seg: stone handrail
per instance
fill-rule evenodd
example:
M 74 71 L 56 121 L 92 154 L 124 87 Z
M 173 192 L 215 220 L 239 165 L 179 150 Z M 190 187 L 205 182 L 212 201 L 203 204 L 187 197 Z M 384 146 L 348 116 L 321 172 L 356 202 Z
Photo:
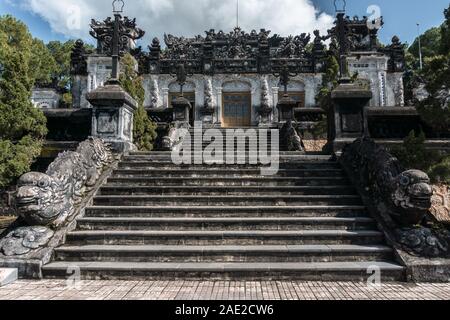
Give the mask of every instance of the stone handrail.
M 340 161 L 361 195 L 370 212 L 375 215 L 380 225 L 388 236 L 388 239 L 400 248 L 413 255 L 425 257 L 440 257 L 449 255 L 450 234 L 443 229 L 436 228 L 430 211 L 433 192 L 428 175 L 420 170 L 405 170 L 397 159 L 370 138 L 361 138 L 344 148 Z
M 80 207 L 84 197 L 96 184 L 103 172 L 113 162 L 113 156 L 109 147 L 101 139 L 91 138 L 80 144 L 75 152 L 62 152 L 49 167 L 46 173 L 31 172 L 23 175 L 18 182 L 18 188 L 13 201 L 19 219 L 7 232 L 6 236 L 0 240 L 0 256 L 12 257 L 30 254 L 46 246 L 54 236 L 57 231 L 66 227 Z

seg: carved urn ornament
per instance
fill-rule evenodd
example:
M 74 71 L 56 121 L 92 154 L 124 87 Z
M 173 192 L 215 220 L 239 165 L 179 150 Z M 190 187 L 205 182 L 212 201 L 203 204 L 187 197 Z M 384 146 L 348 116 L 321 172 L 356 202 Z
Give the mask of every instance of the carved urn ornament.
M 262 81 L 261 96 L 261 105 L 258 111 L 259 115 L 262 117 L 263 121 L 268 121 L 273 111 L 273 109 L 270 105 L 269 96 L 269 86 L 267 78 L 263 78 L 265 79 Z
M 153 108 L 157 108 L 159 105 L 160 100 L 159 87 L 157 79 L 154 79 L 152 83 L 151 96 L 151 104 Z
M 213 115 L 215 112 L 215 108 L 213 100 L 213 93 L 212 80 L 208 78 L 205 82 L 205 92 L 204 97 L 205 95 L 204 105 L 202 109 L 201 108 L 201 113 L 205 115 Z

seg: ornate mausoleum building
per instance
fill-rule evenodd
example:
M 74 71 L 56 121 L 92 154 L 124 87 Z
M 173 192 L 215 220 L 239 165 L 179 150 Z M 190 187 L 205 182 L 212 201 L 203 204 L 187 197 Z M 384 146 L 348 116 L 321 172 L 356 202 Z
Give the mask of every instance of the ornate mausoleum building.
M 20 219 L 0 236 L 0 266 L 17 267 L 21 277 L 42 278 L 66 278 L 72 272 L 83 279 L 248 280 L 365 281 L 380 280 L 448 281 L 450 274 L 450 233 L 429 210 L 435 202 L 446 215 L 444 192 L 436 200 L 428 175 L 420 170 L 407 170 L 383 145 L 399 143 L 412 130 L 419 132 L 425 127 L 414 107 L 405 107 L 403 89 L 404 47 L 396 36 L 387 47 L 379 43 L 377 35 L 381 21 L 346 17 L 343 10 L 338 11 L 335 26 L 323 36 L 319 32 L 283 37 L 265 30 L 246 32 L 237 27 L 229 33 L 212 30 L 193 38 L 165 35 L 163 45 L 156 37 L 146 51 L 135 46 L 144 34 L 135 21 L 121 15 L 124 1 L 113 1 L 114 18 L 91 22 L 91 34 L 97 41 L 96 52 L 88 52 L 82 41 L 77 41 L 72 53 L 73 95 L 74 109 L 58 109 L 44 98 L 54 99 L 51 92 L 42 90 L 32 97 L 47 118 L 46 159 L 56 150 L 74 150 L 57 154 L 41 172 L 30 172 L 20 177 L 12 203 Z M 144 79 L 146 109 L 151 119 L 157 123 L 158 138 L 154 144 L 154 151 L 136 151 L 133 126 L 138 103 L 120 85 L 120 58 L 129 52 L 135 59 L 135 66 Z M 316 96 L 324 87 L 334 56 L 333 71 L 340 73 L 335 85 L 330 85 L 328 104 L 317 109 Z M 259 126 L 265 129 L 236 130 L 218 129 L 205 134 L 200 128 L 189 128 L 196 121 L 201 121 L 205 127 L 228 128 Z M 324 145 L 308 147 L 304 140 L 315 141 L 325 141 Z M 209 142 L 226 135 L 226 146 Z M 325 112 L 327 129 L 321 135 L 308 129 L 325 127 Z M 265 151 L 270 133 L 270 157 L 263 157 Z M 175 161 L 176 154 L 183 153 L 182 162 Z
M 378 30 L 366 19 L 343 17 L 342 24 L 344 28 L 345 41 L 343 46 L 338 25 L 325 35 L 315 31 L 313 35 L 305 34 L 284 37 L 266 30 L 246 32 L 237 27 L 231 32 L 211 30 L 192 38 L 164 35 L 164 45 L 155 37 L 147 49 L 136 48 L 135 41 L 143 36 L 145 32 L 136 27 L 136 21 L 124 17 L 124 25 L 133 36 L 121 44 L 122 54 L 129 51 L 136 59 L 136 65 L 145 80 L 145 107 L 154 110 L 170 109 L 173 99 L 179 96 L 181 87 L 176 75 L 181 64 L 184 68 L 186 78 L 182 86 L 183 94 L 192 104 L 191 121 L 200 120 L 206 125 L 221 127 L 252 126 L 270 126 L 277 123 L 279 118 L 277 105 L 287 86 L 287 94 L 298 103 L 297 108 L 315 108 L 316 96 L 320 88 L 327 54 L 335 54 L 338 59 L 343 55 L 348 63 L 349 76 L 358 73 L 358 78 L 363 80 L 373 93 L 369 105 L 373 107 L 404 106 L 403 87 L 404 49 L 398 38 L 394 37 L 391 45 L 383 46 L 377 39 Z M 110 54 L 111 37 L 107 31 L 113 21 L 108 19 L 102 22 L 92 21 L 90 34 L 97 39 L 97 50 L 93 53 L 86 53 L 82 42 L 78 41 L 72 56 L 72 70 L 75 78 L 73 92 L 75 108 L 90 108 L 86 94 L 103 85 L 110 76 L 112 66 Z

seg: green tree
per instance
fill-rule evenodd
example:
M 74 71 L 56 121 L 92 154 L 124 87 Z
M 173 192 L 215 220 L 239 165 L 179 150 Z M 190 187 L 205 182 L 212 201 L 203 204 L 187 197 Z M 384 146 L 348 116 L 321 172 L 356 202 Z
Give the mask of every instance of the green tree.
M 441 47 L 440 45 L 441 50 L 441 54 L 449 54 L 450 50 L 450 4 L 449 7 L 444 11 L 445 21 L 441 27 Z
M 33 107 L 30 98 L 36 75 L 32 51 L 33 47 L 33 39 L 25 25 L 11 16 L 0 16 L 0 64 L 1 68 L 0 81 L 0 188 L 6 187 L 22 174 L 29 171 L 31 164 L 40 153 L 43 140 L 47 132 L 46 125 L 46 119 L 41 111 Z
M 440 53 L 441 35 L 441 29 L 437 26 L 426 31 L 424 34 L 420 35 L 420 40 L 422 49 L 422 54 L 423 58 L 427 58 L 432 57 Z M 409 47 L 408 51 L 415 59 L 415 66 L 418 70 L 419 50 L 419 40 L 417 37 L 410 47 Z
M 400 161 L 403 165 L 409 169 L 419 169 L 427 172 L 429 168 L 438 161 L 440 160 L 440 156 L 438 152 L 430 151 L 426 149 L 425 144 L 426 138 L 423 132 L 418 135 L 416 135 L 414 131 L 411 131 L 407 137 L 404 140 L 403 144 L 399 147 L 395 147 L 391 150 Z
M 58 67 L 57 63 L 51 53 L 46 46 L 42 40 L 36 39 L 32 39 L 32 45 L 31 66 L 34 66 L 30 69 L 31 73 L 31 77 L 35 80 L 35 85 L 43 86 L 47 86 L 52 84 L 54 80 L 55 75 L 59 67 Z
M 328 128 L 328 123 L 327 116 L 332 106 L 331 92 L 338 86 L 339 72 L 339 65 L 336 58 L 331 54 L 329 54 L 326 59 L 325 64 L 325 72 L 322 77 L 322 84 L 320 89 L 316 97 L 316 102 L 318 106 L 324 110 L 326 115 L 323 120 L 318 123 L 313 130 L 312 134 L 317 138 L 323 135 L 327 132 Z
M 71 56 L 71 52 L 74 45 L 76 41 L 70 40 L 66 42 L 52 41 L 47 44 L 47 48 L 52 57 L 57 65 L 57 69 L 53 71 L 52 77 L 56 80 L 59 87 L 62 88 L 70 89 L 71 85 L 71 79 L 70 72 L 71 64 L 70 66 Z
M 417 136 L 413 130 L 404 140 L 403 144 L 400 146 L 391 148 L 392 155 L 395 155 L 404 166 L 409 169 L 418 169 L 428 173 L 433 183 L 450 183 L 450 156 L 445 156 L 437 151 L 426 149 L 425 143 L 426 139 L 425 135 L 421 133 Z
M 121 62 L 121 69 L 120 82 L 124 90 L 128 92 L 138 103 L 138 107 L 134 115 L 134 142 L 138 149 L 144 151 L 151 151 L 153 148 L 153 144 L 157 137 L 156 126 L 148 117 L 148 115 L 144 107 L 145 91 L 143 84 L 143 80 L 141 76 L 139 76 L 135 68 L 135 59 L 129 54 L 124 56 Z
M 440 49 L 440 54 L 426 58 L 424 69 L 419 73 L 425 82 L 429 97 L 419 104 L 418 110 L 424 120 L 438 132 L 446 134 L 450 133 L 450 99 L 449 95 L 450 91 L 450 45 L 448 42 L 450 38 L 450 4 L 449 8 L 445 10 L 445 16 L 446 20 L 442 25 L 440 29 L 441 37 L 441 43 L 436 47 Z

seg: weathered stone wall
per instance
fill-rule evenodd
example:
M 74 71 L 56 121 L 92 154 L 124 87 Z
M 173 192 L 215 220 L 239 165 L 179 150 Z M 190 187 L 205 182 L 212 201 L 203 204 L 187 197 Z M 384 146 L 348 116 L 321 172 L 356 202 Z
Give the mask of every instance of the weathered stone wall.
M 58 93 L 55 89 L 47 88 L 36 88 L 32 90 L 32 92 L 31 101 L 35 107 L 43 109 L 55 109 L 59 108 L 60 104 L 60 101 L 62 97 L 60 93 Z

